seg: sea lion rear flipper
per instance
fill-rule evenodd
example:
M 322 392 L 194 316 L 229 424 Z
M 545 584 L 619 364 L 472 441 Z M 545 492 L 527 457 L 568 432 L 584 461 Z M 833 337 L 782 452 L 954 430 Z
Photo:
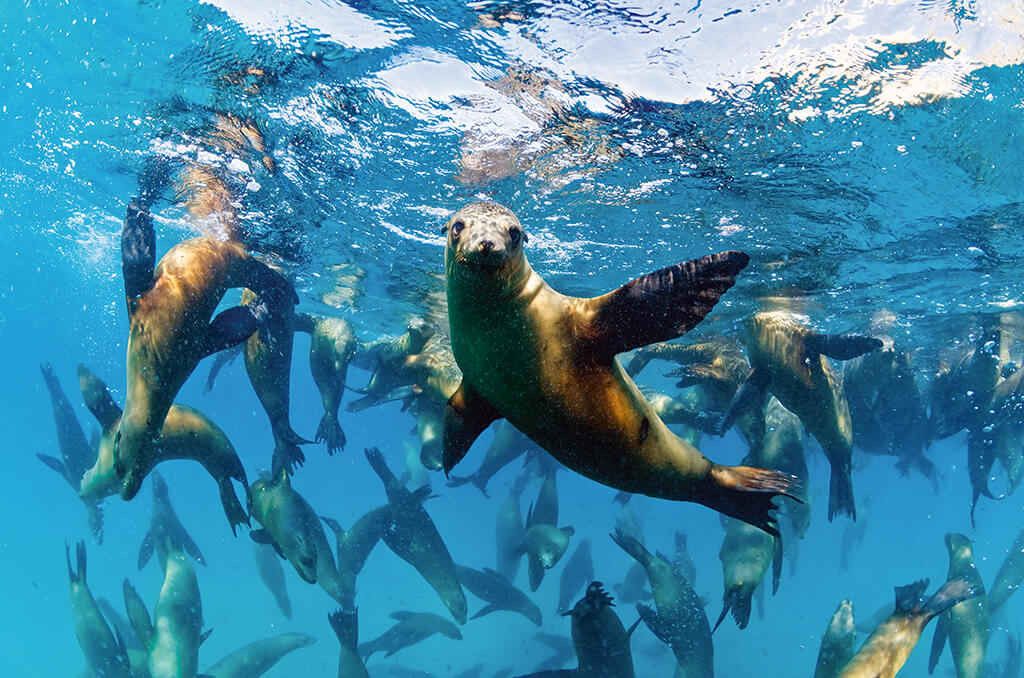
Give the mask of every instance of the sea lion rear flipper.
M 494 421 L 501 418 L 501 414 L 473 389 L 466 381 L 462 381 L 456 392 L 452 395 L 447 404 L 445 413 L 443 435 L 443 470 L 447 477 L 456 464 L 464 457 L 477 437 Z
M 697 325 L 734 283 L 736 275 L 748 264 L 749 256 L 739 251 L 728 251 L 684 262 L 644 275 L 610 293 L 584 301 L 586 310 L 593 314 L 589 324 L 581 329 L 581 337 L 590 342 L 601 360 L 611 359 L 614 355 L 636 348 L 678 337 Z
M 848 462 L 838 461 L 831 466 L 828 517 L 830 523 L 836 515 L 849 515 L 852 521 L 856 522 L 856 509 L 852 481 L 852 470 Z
M 40 454 L 36 454 L 37 458 L 49 468 L 53 470 L 67 480 L 72 480 L 67 477 L 66 467 L 63 462 L 51 456 Z
M 849 360 L 882 347 L 884 342 L 875 338 L 861 335 L 849 334 L 825 334 L 809 332 L 804 342 L 805 347 L 810 351 L 828 356 L 837 360 Z
M 722 417 L 716 431 L 718 435 L 724 435 L 731 427 L 737 418 L 743 414 L 756 402 L 767 386 L 770 378 L 769 374 L 763 370 L 752 369 L 734 395 L 728 407 Z
M 327 616 L 332 629 L 338 639 L 341 646 L 350 649 L 355 649 L 358 644 L 358 633 L 357 610 L 349 610 L 339 609 Z
M 928 674 L 932 675 L 944 649 L 947 641 L 946 619 L 946 615 L 940 615 L 936 623 L 930 651 L 928 666 Z
M 250 530 L 249 534 L 252 540 L 256 543 L 264 545 L 269 545 L 273 547 L 275 551 L 282 559 L 287 560 L 286 556 L 279 545 L 273 539 L 265 529 L 257 529 L 255 530 Z
M 151 217 L 146 206 L 137 199 L 132 199 L 128 205 L 121 238 L 122 266 L 126 297 L 130 316 L 133 308 L 132 301 L 151 289 L 154 284 L 154 273 L 156 261 L 155 233 Z

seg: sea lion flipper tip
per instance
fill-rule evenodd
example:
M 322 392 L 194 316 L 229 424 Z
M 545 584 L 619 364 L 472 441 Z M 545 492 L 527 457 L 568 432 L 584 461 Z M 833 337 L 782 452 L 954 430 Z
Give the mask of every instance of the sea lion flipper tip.
M 750 262 L 747 254 L 737 251 L 727 251 L 676 264 L 642 276 L 608 294 L 588 300 L 587 305 L 593 313 L 593 319 L 584 332 L 599 353 L 608 357 L 647 345 L 679 337 L 697 325 L 734 283 L 736 275 Z

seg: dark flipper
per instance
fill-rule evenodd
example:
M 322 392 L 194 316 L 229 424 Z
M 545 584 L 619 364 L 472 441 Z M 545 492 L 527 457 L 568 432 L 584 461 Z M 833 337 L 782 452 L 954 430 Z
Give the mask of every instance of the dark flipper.
M 708 479 L 696 489 L 694 500 L 722 513 L 755 526 L 775 537 L 779 536 L 777 521 L 769 512 L 776 508 L 772 501 L 775 496 L 784 495 L 801 502 L 795 494 L 799 489 L 798 477 L 776 471 L 744 466 L 725 466 L 713 464 Z
M 205 566 L 206 562 L 199 548 L 187 531 L 182 528 L 180 538 L 182 549 L 187 553 L 199 564 Z
M 723 596 L 723 608 L 712 629 L 712 633 L 714 633 L 724 620 L 726 616 L 732 608 L 736 601 L 737 597 L 736 591 L 726 590 Z
M 580 330 L 591 343 L 599 360 L 607 360 L 619 353 L 650 344 L 678 337 L 697 325 L 734 283 L 736 275 L 748 264 L 749 257 L 743 252 L 728 251 L 677 264 L 645 275 L 608 294 L 587 300 L 588 308 L 594 312 L 592 323 Z
M 213 359 L 204 387 L 204 394 L 208 394 L 212 391 L 215 381 L 222 368 L 230 364 L 241 354 L 243 345 L 240 343 L 233 347 L 216 353 Z
M 937 664 L 946 645 L 948 635 L 946 627 L 946 616 L 941 614 L 936 623 L 930 651 L 928 666 L 928 674 L 932 675 Z
M 743 415 L 759 398 L 767 387 L 770 376 L 766 372 L 753 369 L 748 374 L 742 385 L 738 388 L 719 424 L 716 431 L 718 435 L 725 435 L 738 417 Z
M 154 630 L 148 609 L 136 590 L 127 578 L 123 582 L 123 593 L 126 612 L 131 626 L 144 648 L 149 649 L 153 640 Z
M 149 561 L 155 551 L 155 541 L 152 529 L 147 531 L 141 544 L 137 561 L 137 569 L 142 570 Z
M 249 259 L 244 282 L 244 286 L 254 292 L 272 308 L 279 308 L 287 303 L 293 306 L 298 304 L 299 300 L 292 284 L 282 275 L 265 264 L 255 259 Z
M 231 307 L 223 311 L 213 318 L 208 327 L 204 339 L 204 357 L 222 351 L 233 348 L 246 340 L 265 322 L 268 313 L 266 303 L 254 303 L 249 305 Z
M 772 568 L 772 594 L 775 595 L 778 591 L 781 579 L 784 558 L 783 555 L 783 543 L 781 535 L 774 538 Z
M 344 610 L 340 609 L 328 615 L 329 622 L 341 646 L 354 651 L 358 645 L 358 633 L 357 610 Z
M 73 480 L 67 477 L 67 473 L 64 463 L 60 460 L 48 455 L 40 454 L 36 454 L 37 458 L 49 468 L 55 471 L 62 477 L 74 484 Z
M 288 475 L 292 475 L 296 469 L 304 464 L 305 456 L 299 445 L 310 443 L 289 429 L 282 433 L 275 432 L 275 447 L 272 457 L 272 473 L 277 477 L 283 469 Z
M 122 415 L 122 410 L 114 401 L 105 383 L 85 367 L 79 363 L 78 368 L 79 384 L 84 403 L 101 426 L 104 432 L 110 431 Z
M 453 396 L 448 400 L 444 422 L 442 465 L 446 476 L 466 454 L 475 440 L 492 422 L 501 417 L 500 413 L 480 396 L 470 385 L 463 381 Z
M 610 535 L 613 541 L 637 562 L 641 565 L 646 567 L 651 558 L 651 554 L 638 540 L 624 532 L 623 530 L 616 528 L 615 532 Z
M 226 476 L 217 478 L 218 487 L 223 509 L 231 527 L 233 535 L 237 537 L 237 527 L 240 525 L 250 525 L 250 520 L 248 514 L 239 500 L 236 494 L 230 477 Z M 243 487 L 248 494 L 248 489 L 243 480 Z
M 849 463 L 832 463 L 830 479 L 830 487 L 828 517 L 830 523 L 836 515 L 849 515 L 852 521 L 856 521 L 856 511 L 852 481 L 852 472 Z
M 151 217 L 146 208 L 137 199 L 133 199 L 128 206 L 122 232 L 121 244 L 122 254 L 122 265 L 126 297 L 131 315 L 132 301 L 153 288 L 156 259 L 155 234 Z
M 343 449 L 347 441 L 346 437 L 342 429 L 336 413 L 325 412 L 319 423 L 315 438 L 316 442 L 325 444 L 330 455 Z
M 720 376 L 712 365 L 695 364 L 680 367 L 666 374 L 667 377 L 677 379 L 676 387 L 681 389 L 718 380 Z
M 476 619 L 504 609 L 497 606 L 493 604 L 489 604 L 481 608 L 477 613 L 470 617 L 470 619 Z
M 884 343 L 878 339 L 861 335 L 847 334 L 846 335 L 810 333 L 805 340 L 805 345 L 808 350 L 828 356 L 837 360 L 849 360 L 882 347 Z

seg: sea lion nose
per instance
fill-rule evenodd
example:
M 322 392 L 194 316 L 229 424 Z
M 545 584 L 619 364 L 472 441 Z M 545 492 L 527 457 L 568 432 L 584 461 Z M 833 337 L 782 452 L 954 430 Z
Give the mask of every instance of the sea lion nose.
M 485 240 L 481 243 L 480 248 L 483 254 L 486 258 L 494 248 L 494 242 L 490 240 Z

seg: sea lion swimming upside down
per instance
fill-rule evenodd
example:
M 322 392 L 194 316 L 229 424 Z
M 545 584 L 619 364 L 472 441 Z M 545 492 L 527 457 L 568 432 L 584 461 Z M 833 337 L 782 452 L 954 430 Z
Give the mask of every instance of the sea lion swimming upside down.
M 702 320 L 748 262 L 747 254 L 735 251 L 719 253 L 656 271 L 605 295 L 589 299 L 568 297 L 553 290 L 530 266 L 522 249 L 527 237 L 512 211 L 496 203 L 474 203 L 457 212 L 448 222 L 445 266 L 451 345 L 464 379 L 447 406 L 444 436 L 444 467 L 447 472 L 464 456 L 477 436 L 494 420 L 504 418 L 569 468 L 616 489 L 668 499 L 695 501 L 775 533 L 771 499 L 792 489 L 793 479 L 776 471 L 716 465 L 668 429 L 616 360 L 617 353 L 682 335 Z

